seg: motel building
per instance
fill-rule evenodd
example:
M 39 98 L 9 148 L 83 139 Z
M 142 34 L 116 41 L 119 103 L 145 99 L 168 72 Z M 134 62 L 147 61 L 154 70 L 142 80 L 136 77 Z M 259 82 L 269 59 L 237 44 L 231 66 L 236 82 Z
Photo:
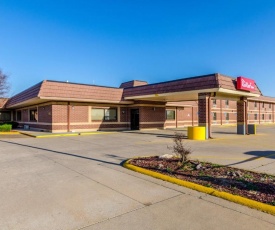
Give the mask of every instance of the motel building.
M 0 98 L 0 121 L 16 121 L 22 127 L 34 130 L 47 131 L 56 133 L 61 132 L 80 132 L 102 130 L 133 130 L 177 128 L 191 126 L 205 126 L 206 138 L 211 137 L 211 125 L 220 125 L 237 124 L 236 133 L 246 135 L 248 124 L 259 124 L 274 123 L 274 116 L 275 98 L 263 96 L 261 91 L 252 79 L 241 77 L 234 78 L 218 73 L 151 84 L 144 81 L 134 80 L 120 84 L 120 88 L 45 80 L 29 88 L 10 98 Z

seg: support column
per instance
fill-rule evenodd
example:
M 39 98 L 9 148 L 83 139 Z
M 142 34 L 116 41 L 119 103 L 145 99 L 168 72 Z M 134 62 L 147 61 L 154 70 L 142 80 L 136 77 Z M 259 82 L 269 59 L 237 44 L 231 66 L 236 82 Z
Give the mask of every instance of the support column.
M 210 102 L 211 97 L 211 93 L 199 93 L 198 96 L 198 125 L 201 126 L 205 127 L 206 133 L 206 139 L 211 138 L 211 100 Z
M 70 102 L 68 102 L 67 107 L 67 132 L 70 132 Z
M 275 114 L 274 113 L 274 109 L 275 105 L 274 107 L 275 104 L 273 102 L 272 105 L 272 122 L 274 123 L 275 118 L 274 120 Z
M 247 98 L 242 98 L 238 101 L 237 102 L 237 134 L 246 135 L 247 133 L 248 124 L 247 119 Z

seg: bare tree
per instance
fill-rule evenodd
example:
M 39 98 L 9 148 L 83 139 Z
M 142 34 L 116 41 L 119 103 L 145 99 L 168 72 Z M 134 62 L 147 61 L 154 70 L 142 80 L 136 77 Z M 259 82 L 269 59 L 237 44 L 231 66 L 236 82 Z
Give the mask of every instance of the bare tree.
M 7 95 L 5 94 L 7 94 L 9 90 L 8 77 L 8 76 L 3 73 L 1 69 L 0 72 L 0 97 L 3 97 Z
M 184 136 L 185 138 L 184 134 L 175 132 L 175 137 L 173 138 L 174 144 L 174 146 L 170 147 L 167 148 L 170 149 L 178 156 L 180 161 L 182 165 L 188 161 L 188 157 L 192 152 L 190 147 L 186 147 L 183 142 Z

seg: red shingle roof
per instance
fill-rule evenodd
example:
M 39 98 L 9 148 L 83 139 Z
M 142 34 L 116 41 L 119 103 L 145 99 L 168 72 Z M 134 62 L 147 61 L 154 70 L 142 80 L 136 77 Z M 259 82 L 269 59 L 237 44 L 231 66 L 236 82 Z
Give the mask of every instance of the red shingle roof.
M 123 89 L 90 85 L 53 81 L 45 80 L 41 82 L 18 94 L 13 97 L 8 101 L 7 106 L 10 107 L 17 104 L 31 99 L 40 98 L 47 98 L 55 100 L 64 100 L 79 99 L 79 100 L 83 99 L 93 101 L 93 100 L 104 101 L 117 102 L 122 100 Z
M 179 92 L 181 91 L 202 90 L 206 89 L 221 88 L 231 90 L 236 90 L 236 79 L 231 77 L 220 74 L 216 73 L 218 74 L 213 74 L 181 79 L 177 80 L 158 83 L 154 84 L 150 84 L 142 86 L 133 87 L 124 89 L 124 97 L 129 97 L 147 95 Z M 252 93 L 261 94 L 259 89 L 256 85 L 256 90 Z
M 5 105 L 8 100 L 8 98 L 0 98 L 0 109 L 5 108 Z
M 231 90 L 236 90 L 236 79 L 220 74 L 211 74 L 207 75 L 170 81 L 153 84 L 147 84 L 147 82 L 139 81 L 132 81 L 124 83 L 122 85 L 130 88 L 121 88 L 107 87 L 92 85 L 71 83 L 45 80 L 16 95 L 8 100 L 6 107 L 12 107 L 18 104 L 27 102 L 28 100 L 31 104 L 33 99 L 55 100 L 70 101 L 74 100 L 96 102 L 102 101 L 111 102 L 109 103 L 124 101 L 124 97 L 128 97 L 158 94 L 178 92 L 184 91 L 199 90 L 218 88 L 221 88 Z M 257 86 L 256 89 L 253 93 L 262 94 Z

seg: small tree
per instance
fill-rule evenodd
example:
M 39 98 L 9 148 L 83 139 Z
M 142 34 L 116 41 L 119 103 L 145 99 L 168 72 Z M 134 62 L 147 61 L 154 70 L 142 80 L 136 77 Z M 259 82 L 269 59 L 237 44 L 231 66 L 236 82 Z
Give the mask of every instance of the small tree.
M 173 153 L 175 153 L 177 157 L 179 157 L 182 164 L 186 163 L 188 161 L 188 157 L 192 152 L 190 148 L 185 146 L 183 142 L 184 136 L 184 134 L 175 132 L 175 137 L 173 138 L 174 144 L 171 149 L 172 149 Z
M 6 96 L 7 92 L 8 94 L 9 89 L 8 80 L 8 76 L 6 75 L 0 70 L 0 97 L 2 97 Z

